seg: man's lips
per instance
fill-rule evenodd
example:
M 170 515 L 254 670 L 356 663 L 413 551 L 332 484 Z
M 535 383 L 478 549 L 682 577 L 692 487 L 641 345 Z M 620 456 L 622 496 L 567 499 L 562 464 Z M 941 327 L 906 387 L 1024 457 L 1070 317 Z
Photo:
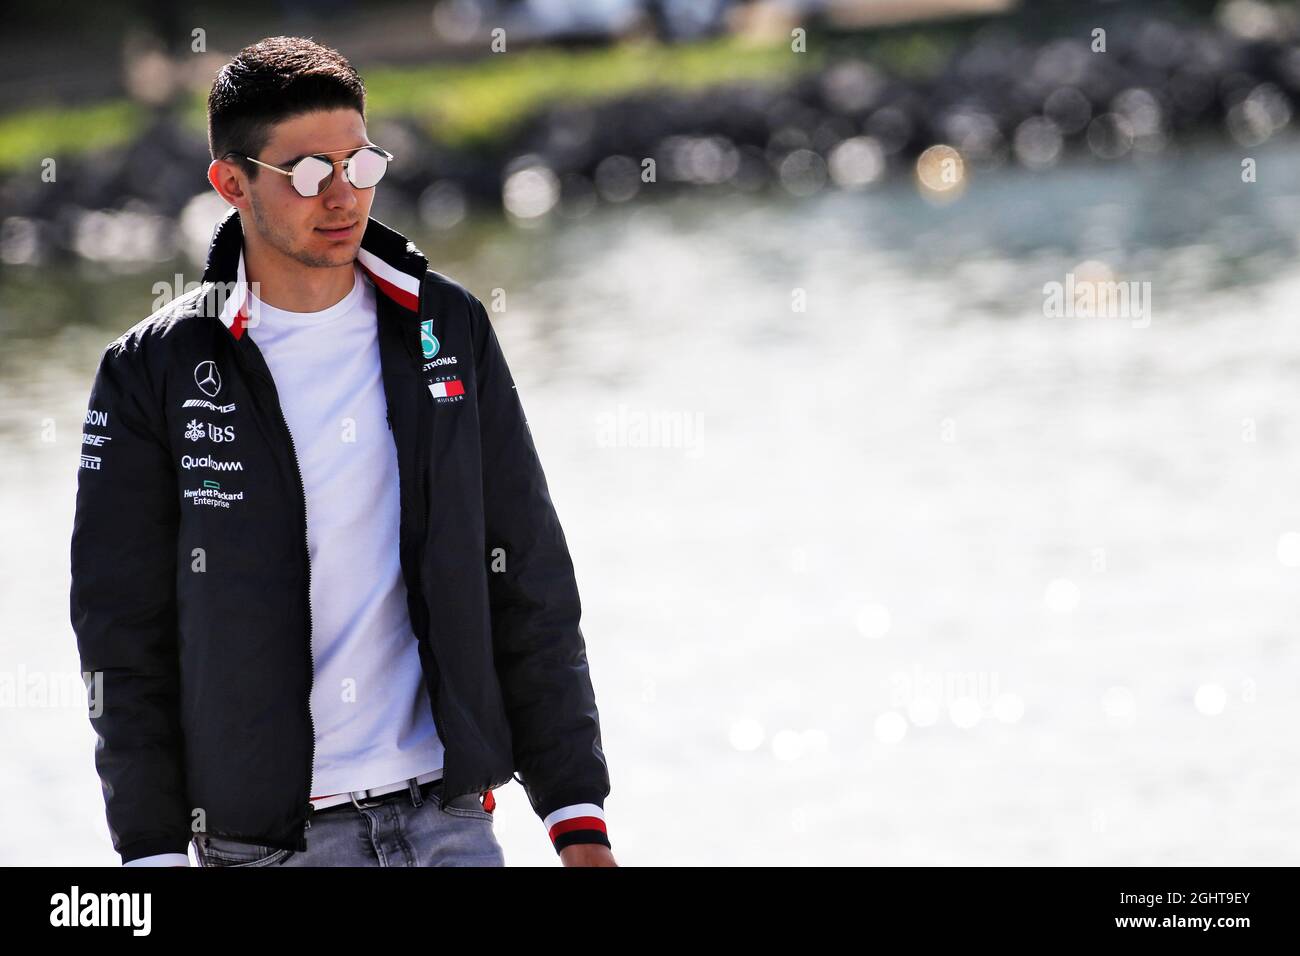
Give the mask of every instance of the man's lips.
M 317 227 L 317 231 L 321 232 L 325 235 L 332 238 L 343 238 L 349 236 L 358 223 L 353 223 L 338 227 Z

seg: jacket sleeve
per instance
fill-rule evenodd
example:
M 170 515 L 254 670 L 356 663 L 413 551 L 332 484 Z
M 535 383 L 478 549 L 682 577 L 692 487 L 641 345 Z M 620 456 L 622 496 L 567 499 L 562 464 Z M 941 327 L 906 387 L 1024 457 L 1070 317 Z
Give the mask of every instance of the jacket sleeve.
M 90 721 L 96 735 L 95 766 L 101 782 L 112 843 L 124 863 L 162 853 L 185 854 L 191 836 L 180 733 L 175 591 L 178 512 L 176 481 L 159 404 L 150 393 L 127 335 L 107 347 L 96 372 L 83 431 L 71 547 L 70 611 L 91 704 Z
M 517 391 L 496 335 L 481 302 L 469 293 L 481 435 L 489 588 L 495 658 L 513 738 L 516 768 L 534 811 L 542 820 L 557 852 L 572 844 L 595 843 L 610 846 L 602 807 L 610 787 L 584 639 L 579 624 L 581 609 L 573 565 Z

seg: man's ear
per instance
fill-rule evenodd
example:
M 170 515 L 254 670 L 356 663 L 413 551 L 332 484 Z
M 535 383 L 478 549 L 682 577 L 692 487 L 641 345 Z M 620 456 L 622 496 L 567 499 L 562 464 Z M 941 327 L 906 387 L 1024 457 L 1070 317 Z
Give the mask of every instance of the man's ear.
M 232 186 L 232 179 L 226 175 L 225 163 L 220 160 L 214 160 L 210 163 L 207 173 L 208 181 L 223 199 L 236 207 L 243 208 L 245 195 L 236 176 L 233 180 L 233 190 Z

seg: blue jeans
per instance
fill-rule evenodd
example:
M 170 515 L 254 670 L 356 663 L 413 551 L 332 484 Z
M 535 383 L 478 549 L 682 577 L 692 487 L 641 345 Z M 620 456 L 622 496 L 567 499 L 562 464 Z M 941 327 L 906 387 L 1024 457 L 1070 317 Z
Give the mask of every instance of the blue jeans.
M 193 839 L 200 866 L 358 867 L 505 866 L 503 852 L 494 834 L 492 813 L 483 809 L 477 794 L 464 795 L 444 808 L 441 798 L 441 779 L 418 785 L 412 780 L 408 789 L 361 801 L 361 807 L 349 802 L 314 811 L 308 821 L 305 851 L 283 850 L 201 833 Z

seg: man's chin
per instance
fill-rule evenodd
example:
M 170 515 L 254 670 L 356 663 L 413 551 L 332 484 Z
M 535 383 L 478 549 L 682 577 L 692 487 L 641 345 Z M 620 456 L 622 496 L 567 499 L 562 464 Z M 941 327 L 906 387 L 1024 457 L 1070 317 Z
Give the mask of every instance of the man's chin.
M 361 243 L 361 238 L 359 234 L 347 240 L 342 241 L 328 238 L 319 232 L 315 232 L 311 247 L 320 255 L 329 258 L 333 261 L 350 261 L 355 258 Z
M 346 249 L 336 248 L 324 251 L 310 250 L 302 250 L 295 257 L 304 265 L 316 268 L 331 268 L 344 266 L 355 262 L 357 258 L 357 248 L 350 246 Z

